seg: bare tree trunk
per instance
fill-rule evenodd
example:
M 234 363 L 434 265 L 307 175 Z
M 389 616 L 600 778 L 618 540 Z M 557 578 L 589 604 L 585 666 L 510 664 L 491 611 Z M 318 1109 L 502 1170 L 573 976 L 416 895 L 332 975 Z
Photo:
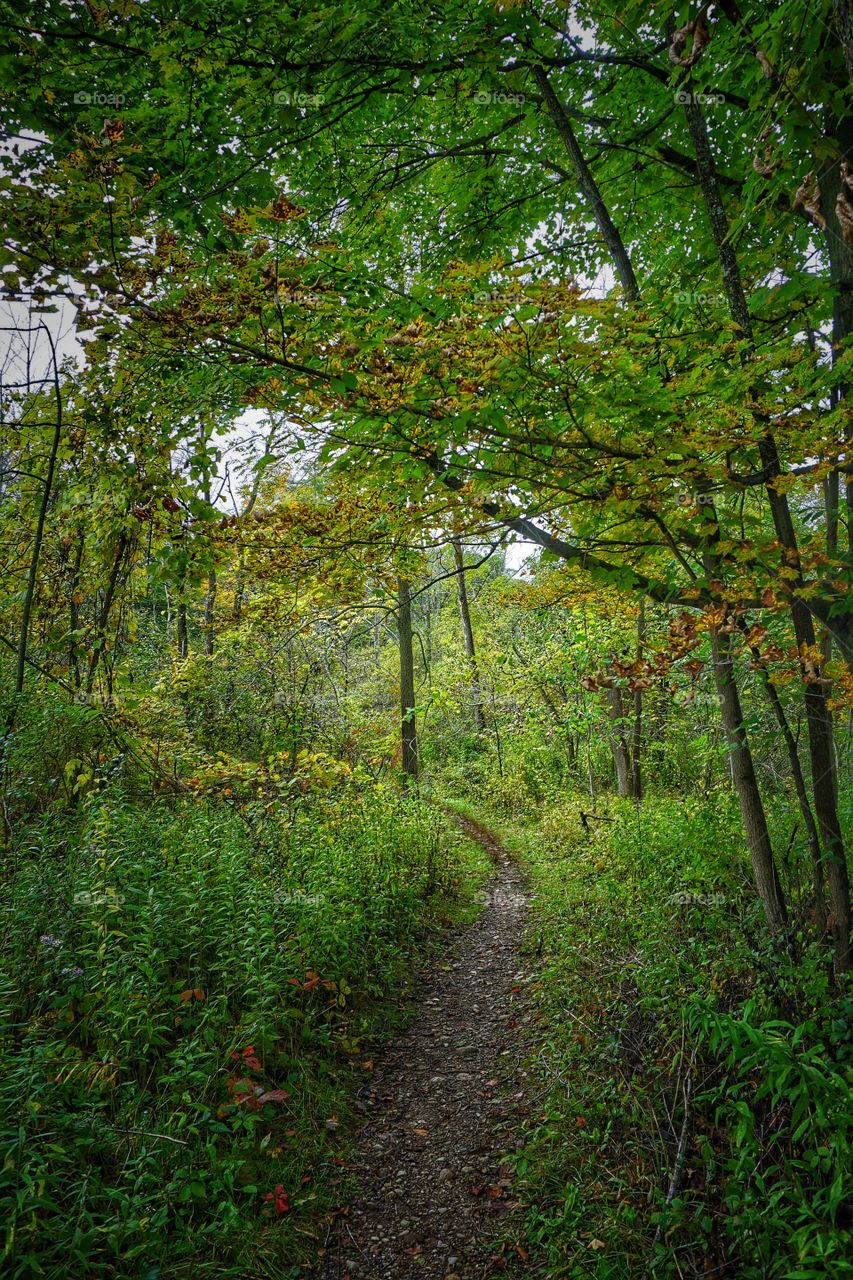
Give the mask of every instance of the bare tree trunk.
M 402 764 L 405 775 L 412 781 L 417 781 L 419 769 L 415 708 L 413 637 L 410 586 L 409 581 L 398 579 L 397 593 L 398 605 L 398 640 L 399 648 Z
M 462 544 L 458 538 L 452 538 L 451 543 L 456 571 L 458 602 L 466 655 L 470 672 L 470 683 L 472 699 L 473 723 L 476 732 L 481 733 L 486 728 L 481 703 L 480 682 L 465 574 Z

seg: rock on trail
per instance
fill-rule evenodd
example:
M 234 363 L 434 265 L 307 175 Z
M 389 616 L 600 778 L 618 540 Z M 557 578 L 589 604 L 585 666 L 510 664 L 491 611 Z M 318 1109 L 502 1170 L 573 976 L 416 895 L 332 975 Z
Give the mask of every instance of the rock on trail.
M 483 844 L 495 863 L 494 875 L 484 888 L 482 914 L 458 935 L 451 952 L 423 983 L 417 999 L 415 1018 L 377 1061 L 366 1119 L 351 1168 L 359 1197 L 336 1219 L 319 1268 L 323 1280 L 410 1280 L 478 1280 L 511 1273 L 524 1253 L 510 1247 L 503 1257 L 498 1251 L 516 1210 L 506 1154 L 515 1147 L 528 1084 L 524 1068 L 525 988 L 530 976 L 519 953 L 524 931 L 525 877 L 493 836 L 468 819 L 456 818 L 465 834 Z M 520 1226 L 508 1233 L 517 1240 Z

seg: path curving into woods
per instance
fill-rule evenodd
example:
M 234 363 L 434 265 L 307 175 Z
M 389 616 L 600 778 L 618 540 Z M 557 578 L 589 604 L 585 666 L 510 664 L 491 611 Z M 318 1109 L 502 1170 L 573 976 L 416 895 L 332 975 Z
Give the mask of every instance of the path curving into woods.
M 523 874 L 494 836 L 470 820 L 453 815 L 466 835 L 482 844 L 493 860 L 495 872 L 483 890 L 485 906 L 477 919 L 463 930 L 420 988 L 414 1019 L 378 1059 L 367 1103 L 368 1113 L 350 1169 L 357 1186 L 356 1199 L 335 1220 L 319 1265 L 323 1280 L 411 1280 L 483 1280 L 487 1277 L 525 1274 L 521 1216 L 513 1191 L 507 1154 L 522 1143 L 520 1131 L 531 1087 L 525 1067 L 529 1023 L 527 989 L 534 963 L 520 952 L 525 929 L 526 883 Z

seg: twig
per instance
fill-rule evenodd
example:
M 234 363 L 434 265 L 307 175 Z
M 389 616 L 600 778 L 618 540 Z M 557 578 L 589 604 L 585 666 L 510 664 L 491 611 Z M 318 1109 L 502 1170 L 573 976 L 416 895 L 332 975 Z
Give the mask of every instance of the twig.
M 589 832 L 590 830 L 588 823 L 588 819 L 592 819 L 595 821 L 612 822 L 616 819 L 601 815 L 587 814 L 582 811 L 579 811 L 580 819 L 585 831 Z
M 168 1135 L 136 1129 L 124 1129 L 113 1126 L 107 1126 L 111 1131 L 123 1134 L 144 1136 L 167 1141 L 178 1145 L 189 1146 L 188 1142 Z
M 676 1195 L 681 1182 L 686 1161 L 686 1152 L 692 1113 L 691 1099 L 692 1089 L 692 1077 L 689 1070 L 685 1079 L 684 1092 L 684 1115 L 676 1157 L 665 1202 L 665 1208 L 670 1207 Z M 662 1222 L 659 1222 L 654 1236 L 653 1247 L 659 1243 L 662 1235 Z

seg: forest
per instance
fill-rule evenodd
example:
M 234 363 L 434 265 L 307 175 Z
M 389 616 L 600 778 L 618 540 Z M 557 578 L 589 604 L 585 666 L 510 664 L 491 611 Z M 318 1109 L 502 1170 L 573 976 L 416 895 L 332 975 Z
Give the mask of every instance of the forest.
M 853 829 L 853 1 L 344 0 L 336 6 L 289 0 L 0 0 L 0 1010 L 0 1274 L 10 1280 L 811 1280 L 853 1278 L 853 957 L 848 856 Z

